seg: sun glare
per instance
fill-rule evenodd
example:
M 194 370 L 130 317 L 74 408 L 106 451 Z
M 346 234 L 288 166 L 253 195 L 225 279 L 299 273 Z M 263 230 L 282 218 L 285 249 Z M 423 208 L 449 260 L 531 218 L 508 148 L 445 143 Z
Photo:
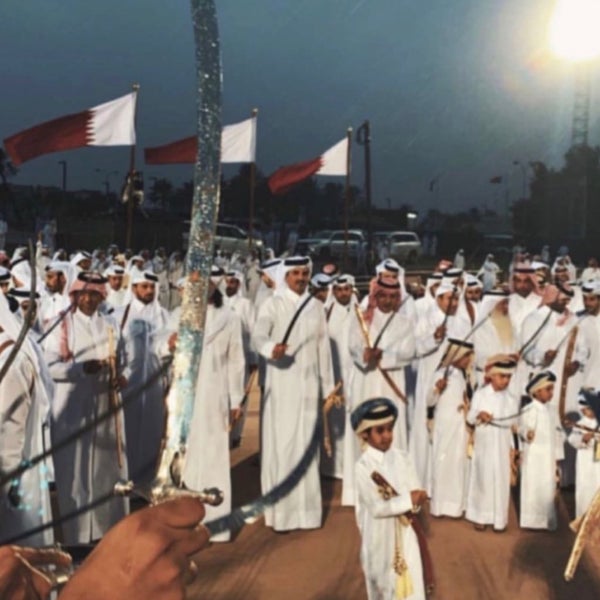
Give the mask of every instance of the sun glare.
M 549 24 L 549 42 L 551 50 L 560 58 L 573 61 L 584 61 L 597 57 L 600 53 L 600 0 L 558 0 Z

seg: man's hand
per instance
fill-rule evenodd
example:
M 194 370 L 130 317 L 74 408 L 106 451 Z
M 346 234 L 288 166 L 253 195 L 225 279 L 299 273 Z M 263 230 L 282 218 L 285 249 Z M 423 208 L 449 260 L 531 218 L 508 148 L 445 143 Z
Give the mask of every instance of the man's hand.
M 447 379 L 445 378 L 441 378 L 435 383 L 435 387 L 438 393 L 439 394 L 440 394 L 446 389 L 447 385 Z
M 434 340 L 437 342 L 441 342 L 446 336 L 446 326 L 444 325 L 439 325 L 434 332 Z
M 0 598 L 15 600 L 44 600 L 49 597 L 52 586 L 51 579 L 39 568 L 47 566 L 51 566 L 66 570 L 71 567 L 71 558 L 68 554 L 52 549 L 24 548 L 16 546 L 1 546 L 0 551 Z
M 175 352 L 178 337 L 178 333 L 174 332 L 169 336 L 168 341 L 168 349 L 171 354 Z
M 591 432 L 587 432 L 583 434 L 582 438 L 582 442 L 586 444 L 590 442 L 593 438 L 594 434 Z
M 413 490 L 410 492 L 411 496 L 411 500 L 414 507 L 420 507 L 426 502 L 427 498 L 427 494 L 425 490 Z
M 366 347 L 363 352 L 363 359 L 364 363 L 368 365 L 369 368 L 375 368 L 381 359 L 382 355 L 382 350 L 378 348 L 370 348 Z
M 242 410 L 240 407 L 233 409 L 230 410 L 230 427 L 233 427 L 241 417 L 242 415 Z
M 554 360 L 557 354 L 557 350 L 547 350 L 544 355 L 544 366 L 549 366 Z
M 205 514 L 204 506 L 196 499 L 183 497 L 138 511 L 122 520 L 108 532 L 85 562 L 77 571 L 60 595 L 58 600 L 129 600 L 136 598 L 147 600 L 183 600 L 185 596 L 185 585 L 193 580 L 197 568 L 190 558 L 208 544 L 209 533 L 199 523 Z
M 287 349 L 287 344 L 282 344 L 280 343 L 275 345 L 272 352 L 271 358 L 274 360 L 280 360 L 284 356 Z
M 99 360 L 88 360 L 83 363 L 83 369 L 84 373 L 89 374 L 97 374 L 101 370 L 104 365 L 104 362 Z
M 580 367 L 580 363 L 577 361 L 572 361 L 566 366 L 565 371 L 567 377 L 571 377 L 577 373 Z
M 528 430 L 526 435 L 526 439 L 528 442 L 532 442 L 534 440 L 535 436 L 535 431 L 531 430 Z
M 491 422 L 493 419 L 493 415 L 485 411 L 480 411 L 478 415 L 477 416 L 477 420 L 480 422 L 485 424 Z

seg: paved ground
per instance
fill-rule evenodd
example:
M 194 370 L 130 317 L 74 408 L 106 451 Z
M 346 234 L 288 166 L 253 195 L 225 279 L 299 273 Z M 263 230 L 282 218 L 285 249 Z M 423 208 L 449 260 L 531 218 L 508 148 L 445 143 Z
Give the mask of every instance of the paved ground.
M 238 533 L 230 544 L 215 544 L 197 556 L 201 574 L 189 591 L 188 598 L 219 600 L 366 600 L 363 577 L 358 558 L 359 540 L 352 509 L 340 507 L 341 483 L 336 481 L 323 481 L 325 511 L 324 524 L 320 530 L 279 534 L 265 527 L 262 519 Z M 566 584 L 562 576 L 574 535 L 568 530 L 568 516 L 573 510 L 573 493 L 562 493 L 559 501 L 560 523 L 558 531 L 553 533 L 519 530 L 515 509 L 512 505 L 509 527 L 505 533 L 476 532 L 467 521 L 426 517 L 428 538 L 437 576 L 436 600 L 539 600 L 590 600 L 600 598 L 600 547 L 585 553 L 573 582 Z M 234 505 L 239 505 L 259 495 L 259 470 L 257 460 L 257 397 L 253 394 L 242 447 L 232 452 Z

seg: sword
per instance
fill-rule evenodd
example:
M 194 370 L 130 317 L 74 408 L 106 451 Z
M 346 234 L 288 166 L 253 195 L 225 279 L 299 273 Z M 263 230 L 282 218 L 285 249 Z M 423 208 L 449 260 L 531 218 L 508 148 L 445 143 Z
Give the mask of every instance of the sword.
M 281 343 L 279 344 L 283 345 L 287 344 L 289 338 L 294 325 L 298 319 L 300 315 L 309 302 L 314 296 L 314 293 L 309 293 L 308 297 L 303 301 L 294 314 L 286 330 L 285 334 Z

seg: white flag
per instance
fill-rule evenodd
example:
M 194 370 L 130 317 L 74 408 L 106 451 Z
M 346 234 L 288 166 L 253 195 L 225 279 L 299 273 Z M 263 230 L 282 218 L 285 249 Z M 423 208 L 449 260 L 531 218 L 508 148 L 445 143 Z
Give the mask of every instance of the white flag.
M 224 126 L 222 130 L 221 149 L 221 163 L 250 163 L 255 162 L 256 154 L 256 116 L 235 124 Z

